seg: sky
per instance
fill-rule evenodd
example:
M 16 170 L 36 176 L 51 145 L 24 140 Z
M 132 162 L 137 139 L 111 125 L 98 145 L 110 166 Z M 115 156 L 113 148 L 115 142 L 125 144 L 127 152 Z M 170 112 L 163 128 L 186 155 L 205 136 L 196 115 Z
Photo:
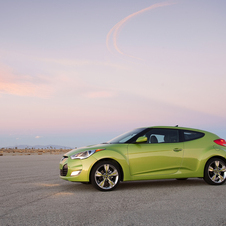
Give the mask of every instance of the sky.
M 12 0 L 6 1 L 0 0 L 0 143 L 0 147 L 24 145 L 47 145 L 51 144 L 78 147 L 107 141 L 120 134 L 138 127 L 165 125 L 197 128 L 210 131 L 226 139 L 226 106 L 225 102 L 226 80 L 226 0 L 177 0 L 173 1 L 143 0 L 66 0 Z

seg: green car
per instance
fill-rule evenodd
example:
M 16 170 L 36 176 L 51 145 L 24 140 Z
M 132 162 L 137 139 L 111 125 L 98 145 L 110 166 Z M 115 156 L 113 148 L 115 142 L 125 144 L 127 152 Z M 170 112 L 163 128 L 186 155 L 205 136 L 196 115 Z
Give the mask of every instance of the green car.
M 115 189 L 118 185 L 120 181 L 130 181 L 160 179 L 176 179 L 183 180 L 189 178 L 203 178 L 208 184 L 215 185 L 220 185 L 224 183 L 226 178 L 226 141 L 214 134 L 206 131 L 195 129 L 179 127 L 160 126 L 139 128 L 123 134 L 103 144 L 89 146 L 73 150 L 65 154 L 60 162 L 60 177 L 66 180 L 75 182 L 90 183 L 96 188 L 102 191 L 109 191 Z

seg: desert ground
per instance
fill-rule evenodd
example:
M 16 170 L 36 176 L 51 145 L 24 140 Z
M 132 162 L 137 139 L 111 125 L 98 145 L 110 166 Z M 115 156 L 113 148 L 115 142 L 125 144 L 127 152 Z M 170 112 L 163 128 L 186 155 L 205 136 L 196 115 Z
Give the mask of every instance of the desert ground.
M 25 148 L 26 149 L 9 148 L 1 148 L 0 151 L 0 156 L 8 156 L 25 155 L 34 155 L 51 154 L 62 154 L 67 152 L 71 150 L 72 149 L 57 149 L 53 148 L 43 149 Z
M 226 205 L 225 199 L 226 185 L 218 186 L 207 185 L 202 179 L 189 179 L 185 181 L 169 180 L 160 180 L 136 182 L 124 182 L 119 185 L 117 189 L 111 192 L 101 192 L 94 189 L 91 184 L 72 183 L 59 178 L 59 162 L 63 154 L 54 150 L 51 155 L 49 151 L 41 154 L 35 153 L 6 153 L 4 151 L 0 157 L 0 226 L 63 225 L 90 225 L 94 226 L 101 225 L 123 225 L 127 226 L 138 225 L 168 226 L 195 225 L 201 225 L 206 226 L 211 225 L 226 226 L 226 217 L 225 213 Z

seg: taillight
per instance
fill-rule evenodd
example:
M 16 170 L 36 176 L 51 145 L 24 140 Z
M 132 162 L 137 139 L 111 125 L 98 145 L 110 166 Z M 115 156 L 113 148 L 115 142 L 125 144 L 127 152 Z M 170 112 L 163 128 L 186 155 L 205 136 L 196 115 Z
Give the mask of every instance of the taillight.
M 218 139 L 213 141 L 215 142 L 215 143 L 219 145 L 224 146 L 226 147 L 226 141 L 223 139 Z

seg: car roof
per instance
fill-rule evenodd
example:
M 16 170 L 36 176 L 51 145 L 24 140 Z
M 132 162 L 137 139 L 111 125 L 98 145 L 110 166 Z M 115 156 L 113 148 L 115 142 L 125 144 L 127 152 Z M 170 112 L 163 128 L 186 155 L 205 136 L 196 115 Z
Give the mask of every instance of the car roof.
M 175 129 L 186 130 L 190 130 L 204 133 L 208 133 L 210 132 L 198 129 L 186 127 L 171 126 L 151 126 L 149 127 L 144 127 L 147 128 L 158 128 L 171 129 Z

